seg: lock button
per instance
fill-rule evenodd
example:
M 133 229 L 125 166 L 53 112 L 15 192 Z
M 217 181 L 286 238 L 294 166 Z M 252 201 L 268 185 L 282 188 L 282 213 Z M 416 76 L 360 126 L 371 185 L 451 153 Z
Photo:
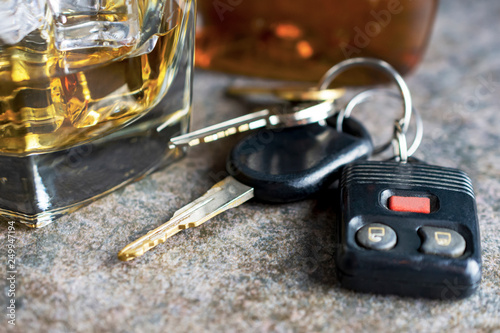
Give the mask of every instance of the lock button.
M 397 241 L 397 236 L 395 231 L 390 227 L 386 225 L 379 223 L 371 223 L 361 228 L 356 234 L 356 239 L 358 244 L 368 249 L 377 250 L 390 250 L 396 245 Z
M 455 258 L 462 256 L 464 254 L 466 247 L 466 243 L 463 237 L 457 232 L 449 229 L 424 226 L 418 230 L 423 242 L 420 250 L 427 254 L 440 255 Z
M 416 213 L 431 214 L 431 202 L 430 198 L 424 197 L 419 197 L 397 196 L 391 196 L 388 201 L 388 208 L 393 211 L 402 212 L 411 212 Z

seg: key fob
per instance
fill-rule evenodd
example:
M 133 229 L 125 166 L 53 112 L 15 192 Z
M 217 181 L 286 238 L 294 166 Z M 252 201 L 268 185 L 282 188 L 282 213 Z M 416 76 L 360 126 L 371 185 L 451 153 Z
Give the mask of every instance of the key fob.
M 419 162 L 406 163 L 369 161 L 351 164 L 344 169 L 341 180 L 342 219 L 340 225 L 336 262 L 339 281 L 343 287 L 361 292 L 441 299 L 459 299 L 470 295 L 478 288 L 481 277 L 481 259 L 480 238 L 474 193 L 470 178 L 460 170 L 429 165 Z
M 264 129 L 247 136 L 232 149 L 228 159 L 227 170 L 234 178 L 243 183 L 254 188 L 255 197 L 264 202 L 279 203 L 297 201 L 304 199 L 327 187 L 340 178 L 341 171 L 344 166 L 355 161 L 366 159 L 370 156 L 373 150 L 373 146 L 371 138 L 367 131 L 359 122 L 352 118 L 346 118 L 343 127 L 343 132 L 339 132 L 335 129 L 336 117 L 332 117 L 328 125 L 314 124 L 276 130 Z

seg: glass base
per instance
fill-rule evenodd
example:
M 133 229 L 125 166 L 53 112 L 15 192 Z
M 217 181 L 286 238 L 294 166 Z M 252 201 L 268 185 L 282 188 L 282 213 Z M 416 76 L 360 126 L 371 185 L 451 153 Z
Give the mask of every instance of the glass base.
M 0 198 L 0 213 L 3 220 L 14 220 L 35 228 L 45 226 L 64 214 L 70 213 L 83 206 L 115 190 L 181 158 L 185 154 L 179 149 L 168 150 L 168 142 L 172 136 L 186 132 L 189 118 L 185 115 L 178 121 L 159 132 L 156 130 L 160 123 L 156 122 L 156 127 L 146 121 L 124 129 L 108 137 L 62 151 L 18 158 L 7 156 L 0 156 Z

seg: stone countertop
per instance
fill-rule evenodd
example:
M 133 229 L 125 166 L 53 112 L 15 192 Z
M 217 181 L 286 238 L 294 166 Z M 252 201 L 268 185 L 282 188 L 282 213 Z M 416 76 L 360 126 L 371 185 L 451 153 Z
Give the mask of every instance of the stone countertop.
M 424 119 L 427 134 L 417 156 L 433 164 L 460 168 L 469 173 L 474 182 L 482 237 L 483 279 L 478 292 L 465 300 L 448 302 L 362 294 L 340 289 L 335 274 L 332 243 L 336 210 L 326 196 L 293 204 L 271 205 L 251 202 L 222 214 L 201 227 L 182 232 L 141 258 L 127 263 L 119 262 L 115 254 L 127 243 L 168 219 L 174 211 L 201 195 L 220 178 L 231 142 L 223 141 L 192 149 L 185 159 L 140 181 L 126 187 L 40 230 L 31 230 L 16 226 L 16 255 L 18 259 L 16 294 L 16 326 L 7 325 L 6 310 L 8 285 L 3 277 L 1 332 L 143 332 L 229 331 L 326 332 L 364 330 L 437 332 L 443 330 L 500 332 L 500 203 L 500 117 L 499 113 L 500 91 L 500 1 L 443 0 L 431 44 L 422 65 L 407 81 Z M 248 79 L 220 74 L 198 71 L 195 78 L 194 129 L 250 111 L 245 106 L 224 96 L 224 88 L 231 84 L 253 82 Z M 0 226 L 0 254 L 7 259 L 6 237 L 7 224 Z M 362 116 L 366 122 L 376 124 L 382 118 L 368 111 Z M 0 271 L 6 276 L 4 263 Z

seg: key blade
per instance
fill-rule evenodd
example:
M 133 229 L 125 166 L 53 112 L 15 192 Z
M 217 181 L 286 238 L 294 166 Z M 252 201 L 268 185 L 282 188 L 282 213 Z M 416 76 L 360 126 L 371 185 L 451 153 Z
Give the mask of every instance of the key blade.
M 206 193 L 198 199 L 175 212 L 172 219 L 126 246 L 118 254 L 118 258 L 123 261 L 128 261 L 140 256 L 157 245 L 163 243 L 170 237 L 182 230 L 198 226 L 215 216 L 231 208 L 236 207 L 249 200 L 254 197 L 254 192 L 252 188 L 241 183 L 230 176 L 215 185 Z
M 171 138 L 168 146 L 172 149 L 176 147 L 190 146 L 194 146 L 202 143 L 214 141 L 224 137 L 254 129 L 264 127 L 268 124 L 267 119 L 270 114 L 270 110 L 266 109 L 239 117 L 214 125 L 179 136 Z

